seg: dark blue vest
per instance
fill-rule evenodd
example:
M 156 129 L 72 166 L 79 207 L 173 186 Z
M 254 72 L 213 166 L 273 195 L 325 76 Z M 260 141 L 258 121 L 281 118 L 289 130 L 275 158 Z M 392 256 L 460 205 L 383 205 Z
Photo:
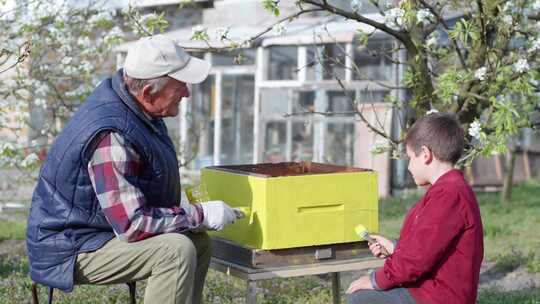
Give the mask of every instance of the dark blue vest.
M 90 181 L 87 169 L 88 162 L 92 155 L 93 149 L 90 143 L 101 131 L 110 130 L 120 133 L 125 139 L 133 145 L 141 157 L 140 174 L 130 181 L 142 191 L 150 206 L 161 207 L 179 206 L 181 192 L 178 165 L 174 146 L 161 119 L 151 121 L 143 113 L 124 86 L 121 69 L 113 77 L 102 82 L 80 107 L 55 141 L 41 169 L 38 183 L 34 192 L 28 221 L 27 242 L 31 278 L 36 282 L 71 292 L 73 288 L 74 265 L 78 253 L 97 250 L 115 236 L 101 209 Z

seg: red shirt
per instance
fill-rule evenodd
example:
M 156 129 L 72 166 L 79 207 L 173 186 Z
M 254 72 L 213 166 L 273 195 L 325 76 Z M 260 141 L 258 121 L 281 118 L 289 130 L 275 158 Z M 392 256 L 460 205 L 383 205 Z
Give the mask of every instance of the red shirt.
M 390 257 L 386 258 L 384 266 L 375 272 L 375 279 L 377 287 L 384 290 L 399 286 L 407 288 L 415 300 L 419 303 L 475 303 L 477 295 L 480 268 L 483 257 L 483 231 L 479 207 L 474 193 L 459 170 L 451 170 L 439 178 L 428 190 L 421 200 L 416 203 L 406 216 L 395 251 Z

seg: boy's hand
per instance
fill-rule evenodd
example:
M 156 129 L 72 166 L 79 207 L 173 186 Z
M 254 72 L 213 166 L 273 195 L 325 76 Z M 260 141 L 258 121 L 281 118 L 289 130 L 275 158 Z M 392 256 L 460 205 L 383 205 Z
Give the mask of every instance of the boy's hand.
M 362 289 L 366 290 L 367 289 L 371 290 L 374 289 L 373 287 L 369 276 L 363 276 L 358 279 L 352 282 L 346 292 L 347 294 L 351 294 L 357 291 Z
M 378 235 L 370 235 L 371 237 L 377 241 L 377 243 L 371 243 L 369 244 L 369 248 L 374 256 L 380 258 L 385 258 L 386 256 L 382 253 L 381 246 L 385 248 L 388 252 L 391 255 L 394 251 L 394 243 L 390 240 L 382 236 Z

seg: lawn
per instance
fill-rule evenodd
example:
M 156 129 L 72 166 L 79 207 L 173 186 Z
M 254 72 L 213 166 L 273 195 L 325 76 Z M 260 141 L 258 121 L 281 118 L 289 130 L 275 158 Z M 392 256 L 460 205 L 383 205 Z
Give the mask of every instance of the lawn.
M 536 273 L 540 272 L 540 237 L 537 232 L 540 225 L 540 181 L 533 179 L 514 188 L 512 200 L 507 206 L 500 206 L 497 193 L 478 193 L 484 226 L 486 259 L 496 263 L 496 270 L 502 273 L 511 271 L 522 265 L 529 272 Z M 13 240 L 25 240 L 25 222 L 0 221 L 0 303 L 24 303 L 30 300 L 30 281 L 27 276 L 28 262 L 20 243 Z M 323 276 L 313 276 L 293 279 L 279 279 L 262 282 L 259 286 L 259 303 L 331 303 L 330 279 Z M 72 294 L 57 293 L 56 303 L 127 303 L 128 297 L 126 287 L 119 285 L 111 286 L 77 286 Z M 235 278 L 210 270 L 205 290 L 206 303 L 242 303 L 245 287 L 243 282 Z M 398 235 L 403 217 L 407 210 L 418 198 L 418 193 L 402 198 L 392 198 L 381 201 L 381 233 L 393 237 Z M 540 288 L 526 288 L 518 291 L 502 292 L 497 289 L 481 290 L 478 303 L 538 303 L 540 299 Z M 141 304 L 144 284 L 139 284 L 138 292 Z M 41 301 L 45 301 L 45 290 L 41 290 Z

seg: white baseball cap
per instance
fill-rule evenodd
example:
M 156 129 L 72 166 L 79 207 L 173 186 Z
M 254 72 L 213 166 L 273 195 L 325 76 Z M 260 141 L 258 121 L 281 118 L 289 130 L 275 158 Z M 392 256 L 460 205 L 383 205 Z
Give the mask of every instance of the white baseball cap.
M 156 35 L 139 39 L 128 52 L 124 66 L 124 71 L 128 76 L 139 79 L 148 79 L 155 78 L 167 75 L 177 80 L 187 83 L 199 83 L 205 80 L 208 75 L 211 64 L 205 61 L 191 56 L 180 46 L 170 39 L 162 35 Z

